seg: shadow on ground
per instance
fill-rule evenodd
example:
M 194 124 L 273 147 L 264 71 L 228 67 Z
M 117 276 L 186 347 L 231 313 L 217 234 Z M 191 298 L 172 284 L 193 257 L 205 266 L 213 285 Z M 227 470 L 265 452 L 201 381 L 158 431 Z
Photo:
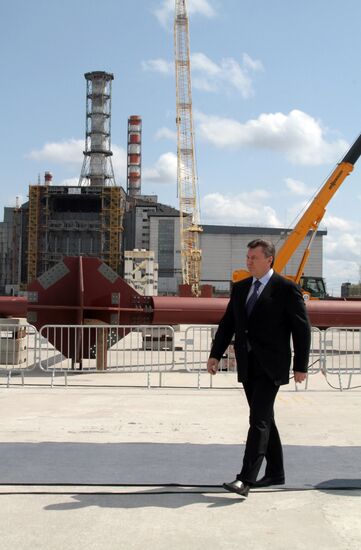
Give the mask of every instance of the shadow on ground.
M 168 484 L 177 484 L 191 486 L 216 486 L 233 479 L 240 468 L 244 449 L 243 445 L 192 444 L 184 443 L 80 443 L 56 442 L 18 443 L 0 443 L 0 484 L 66 484 L 151 485 L 162 486 Z M 310 489 L 315 488 L 321 490 L 349 488 L 361 488 L 360 469 L 361 446 L 304 446 L 284 445 L 286 476 L 286 488 Z

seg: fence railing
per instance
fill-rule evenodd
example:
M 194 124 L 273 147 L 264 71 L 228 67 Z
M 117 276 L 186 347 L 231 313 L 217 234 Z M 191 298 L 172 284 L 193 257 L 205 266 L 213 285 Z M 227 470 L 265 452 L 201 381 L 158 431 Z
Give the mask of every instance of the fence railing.
M 24 323 L 1 323 L 0 328 L 1 332 L 0 345 L 0 374 L 6 374 L 9 385 L 12 374 L 20 374 L 24 384 L 24 374 L 38 367 L 45 373 L 50 374 L 52 384 L 56 374 L 63 374 L 67 383 L 68 374 L 76 374 L 96 372 L 133 373 L 145 373 L 148 387 L 150 387 L 150 375 L 159 374 L 158 386 L 162 386 L 162 375 L 166 373 L 193 373 L 196 377 L 198 387 L 201 388 L 201 378 L 207 377 L 207 387 L 213 387 L 214 378 L 207 374 L 206 365 L 212 343 L 217 327 L 213 325 L 197 325 L 177 327 L 165 326 L 143 326 L 91 324 L 87 325 L 45 325 L 38 334 L 34 326 Z M 312 327 L 311 349 L 308 376 L 302 389 L 307 389 L 311 376 L 319 373 L 323 374 L 330 386 L 341 390 L 353 388 L 352 381 L 354 377 L 361 374 L 361 327 L 338 328 L 333 327 L 323 331 Z M 219 370 L 221 374 L 234 374 L 237 369 L 233 345 L 231 344 L 221 360 Z
M 24 373 L 35 369 L 38 361 L 38 334 L 35 327 L 24 322 L 9 321 L 6 319 L 1 319 L 0 328 L 0 373 L 7 375 L 8 386 L 12 375 L 20 375 L 24 385 Z
M 330 327 L 324 331 L 323 338 L 323 367 L 322 372 L 326 375 L 334 375 L 337 377 L 340 390 L 351 388 L 352 377 L 361 374 L 361 328 L 347 327 L 349 328 L 340 328 Z
M 40 340 L 39 350 L 40 368 L 54 377 L 57 372 L 65 375 L 66 379 L 68 374 L 74 372 L 123 372 L 161 373 L 174 369 L 174 329 L 169 326 L 159 326 L 103 325 L 98 324 L 94 325 L 47 325 L 41 328 L 39 336 Z

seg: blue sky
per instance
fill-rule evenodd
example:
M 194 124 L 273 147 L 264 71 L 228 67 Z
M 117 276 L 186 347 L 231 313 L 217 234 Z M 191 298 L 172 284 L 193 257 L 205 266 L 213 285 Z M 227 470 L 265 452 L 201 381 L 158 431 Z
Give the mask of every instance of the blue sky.
M 359 57 L 359 23 L 361 19 L 361 3 L 357 0 L 188 0 L 192 59 L 193 100 L 201 214 L 201 222 L 237 225 L 290 226 L 301 209 L 326 178 L 361 131 L 361 77 Z M 2 167 L 0 178 L 0 207 L 14 205 L 16 194 L 26 201 L 28 185 L 49 169 L 54 175 L 54 184 L 74 184 L 78 179 L 83 158 L 85 126 L 85 73 L 97 69 L 114 73 L 112 105 L 112 143 L 117 184 L 126 185 L 127 116 L 137 114 L 143 117 L 142 190 L 145 194 L 156 193 L 162 202 L 177 207 L 176 182 L 175 94 L 173 55 L 173 26 L 174 0 L 11 0 L 0 0 L 0 61 L 2 81 L 0 103 Z M 329 290 L 338 294 L 341 281 L 359 282 L 361 260 L 361 159 L 329 205 L 324 220 L 329 235 L 325 238 L 324 270 Z

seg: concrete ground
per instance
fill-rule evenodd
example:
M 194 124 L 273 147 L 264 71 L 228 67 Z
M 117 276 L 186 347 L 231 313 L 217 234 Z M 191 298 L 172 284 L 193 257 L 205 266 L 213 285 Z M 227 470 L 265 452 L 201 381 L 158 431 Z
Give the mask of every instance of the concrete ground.
M 232 375 L 217 375 L 218 389 L 183 387 L 192 375 L 172 374 L 168 380 L 174 387 L 152 388 L 136 387 L 138 376 L 109 373 L 72 376 L 69 387 L 63 387 L 63 381 L 51 388 L 48 379 L 34 374 L 26 378 L 24 387 L 16 377 L 8 389 L 4 376 L 0 381 L 0 529 L 2 550 L 125 549 L 274 549 L 360 550 L 361 541 L 361 388 L 340 392 L 329 388 L 320 375 L 310 383 L 308 390 L 295 392 L 292 384 L 282 389 L 277 399 L 276 416 L 284 447 L 287 479 L 285 486 L 252 491 L 246 500 L 222 490 L 222 482 L 233 480 L 240 467 L 248 420 L 246 402 Z

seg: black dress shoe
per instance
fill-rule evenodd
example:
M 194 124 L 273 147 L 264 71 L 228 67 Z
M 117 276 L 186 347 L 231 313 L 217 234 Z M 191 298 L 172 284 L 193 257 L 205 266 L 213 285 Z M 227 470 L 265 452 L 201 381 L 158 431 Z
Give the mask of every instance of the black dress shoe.
M 223 487 L 228 491 L 236 493 L 246 498 L 248 495 L 250 489 L 249 485 L 245 484 L 241 481 L 237 479 L 229 483 L 223 483 Z
M 260 479 L 252 484 L 252 487 L 257 488 L 266 487 L 274 485 L 284 485 L 285 483 L 285 478 L 280 476 L 278 477 L 265 476 Z

